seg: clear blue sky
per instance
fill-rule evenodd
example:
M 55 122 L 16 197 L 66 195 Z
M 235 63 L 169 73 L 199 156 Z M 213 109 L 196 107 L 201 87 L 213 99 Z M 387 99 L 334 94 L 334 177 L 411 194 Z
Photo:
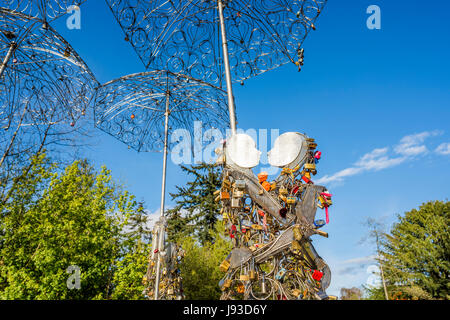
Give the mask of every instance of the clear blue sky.
M 323 154 L 317 178 L 322 178 L 334 196 L 334 204 L 330 211 L 331 224 L 324 228 L 330 235 L 329 239 L 313 238 L 318 253 L 330 264 L 333 275 L 329 293 L 338 295 L 341 287 L 361 286 L 368 278 L 367 267 L 374 263 L 369 259 L 374 253 L 374 246 L 357 244 L 367 230 L 360 224 L 366 217 L 383 218 L 389 226 L 395 219 L 395 215 L 410 210 L 429 200 L 446 200 L 449 195 L 449 178 L 450 108 L 450 27 L 448 21 L 450 2 L 438 1 L 430 5 L 423 1 L 391 0 L 330 0 L 317 24 L 317 30 L 311 33 L 304 44 L 305 52 L 305 64 L 302 72 L 298 73 L 295 66 L 288 65 L 250 80 L 243 86 L 235 86 L 239 127 L 245 129 L 280 129 L 280 133 L 291 131 L 304 132 L 316 139 Z M 129 44 L 125 42 L 123 34 L 103 0 L 89 0 L 82 8 L 82 30 L 68 30 L 63 20 L 54 25 L 85 60 L 101 83 L 127 74 L 144 71 L 142 64 Z M 159 209 L 162 157 L 159 153 L 138 154 L 100 131 L 96 131 L 96 144 L 85 154 L 98 166 L 105 165 L 112 170 L 114 177 L 123 182 L 137 198 L 145 200 L 148 210 L 155 212 Z M 373 3 L 381 8 L 381 30 L 369 30 L 366 26 L 366 8 Z M 186 183 L 186 178 L 178 167 L 169 162 L 168 175 L 168 192 L 174 191 L 176 186 Z

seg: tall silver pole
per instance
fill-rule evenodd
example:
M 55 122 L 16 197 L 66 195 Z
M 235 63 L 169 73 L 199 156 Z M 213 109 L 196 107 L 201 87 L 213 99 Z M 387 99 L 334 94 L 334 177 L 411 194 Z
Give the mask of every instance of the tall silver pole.
M 7 64 L 9 61 L 16 47 L 17 46 L 15 42 L 12 42 L 10 45 L 9 49 L 6 56 L 5 57 L 0 67 L 0 77 L 2 76 L 4 71 L 6 68 Z
M 155 289 L 154 300 L 158 300 L 159 296 L 160 271 L 161 267 L 161 256 L 160 252 L 164 249 L 165 231 L 165 227 L 163 221 L 165 205 L 165 196 L 166 174 L 167 163 L 168 147 L 168 140 L 169 118 L 169 105 L 170 101 L 169 92 L 168 90 L 166 93 L 166 99 L 165 122 L 165 129 L 164 152 L 163 169 L 162 180 L 161 199 L 160 222 L 159 240 L 158 247 L 156 269 Z
M 222 40 L 223 55 L 225 67 L 225 72 L 227 88 L 228 99 L 228 103 L 230 122 L 230 126 L 232 134 L 236 134 L 236 120 L 234 99 L 232 86 L 230 66 L 229 59 L 227 38 L 226 35 L 226 31 L 223 12 L 223 0 L 218 0 L 218 9 L 220 21 L 221 36 Z

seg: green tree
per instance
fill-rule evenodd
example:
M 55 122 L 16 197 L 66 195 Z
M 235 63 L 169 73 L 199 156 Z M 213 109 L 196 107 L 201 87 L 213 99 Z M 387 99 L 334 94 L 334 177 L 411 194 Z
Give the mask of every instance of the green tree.
M 225 275 L 219 268 L 220 264 L 228 255 L 232 248 L 231 240 L 221 236 L 224 232 L 224 227 L 222 222 L 218 221 L 215 228 L 210 231 L 210 238 L 216 239 L 212 241 L 206 241 L 201 245 L 194 237 L 190 236 L 186 237 L 180 241 L 182 245 L 183 249 L 186 253 L 180 268 L 183 281 L 183 288 L 186 299 L 191 300 L 219 300 L 221 293 L 218 283 Z
M 341 288 L 340 293 L 341 297 L 339 298 L 342 300 L 361 300 L 362 296 L 362 292 L 359 288 L 353 287 L 351 288 Z
M 206 243 L 215 240 L 209 231 L 213 230 L 218 218 L 220 211 L 220 204 L 214 201 L 214 192 L 221 186 L 220 172 L 220 168 L 212 164 L 207 164 L 203 163 L 198 165 L 194 165 L 190 167 L 181 166 L 182 170 L 192 176 L 193 180 L 188 182 L 185 187 L 177 186 L 177 193 L 171 194 L 172 200 L 176 201 L 176 206 L 172 209 L 166 211 L 166 215 L 168 219 L 168 235 L 170 240 L 176 242 L 180 239 L 188 235 L 193 235 L 202 243 Z
M 138 207 L 135 213 L 129 217 L 128 222 L 125 228 L 126 232 L 123 240 L 121 244 L 122 253 L 120 258 L 117 262 L 113 280 L 114 288 L 110 299 L 127 300 L 142 300 L 146 298 L 143 294 L 145 287 L 143 283 L 143 277 L 147 271 L 149 254 L 151 249 L 151 232 L 148 225 L 148 217 L 145 212 L 143 203 L 139 203 Z
M 450 299 L 450 284 L 449 280 L 450 272 L 450 240 L 449 225 L 450 203 L 441 201 L 431 201 L 421 205 L 418 210 L 414 209 L 406 213 L 402 216 L 398 215 L 398 222 L 392 226 L 390 233 L 386 234 L 381 243 L 381 257 L 384 266 L 386 280 L 390 298 L 435 299 Z M 379 296 L 380 288 L 373 288 L 368 292 L 369 298 Z
M 114 288 L 114 274 L 117 261 L 121 259 L 122 230 L 129 216 L 136 211 L 137 204 L 129 193 L 113 183 L 110 171 L 103 167 L 98 174 L 87 161 L 76 161 L 62 171 L 44 155 L 40 155 L 32 160 L 31 166 L 16 182 L 17 187 L 12 191 L 7 201 L 0 208 L 0 299 L 104 299 L 109 298 Z M 80 270 L 80 289 L 69 289 L 67 268 L 76 265 Z

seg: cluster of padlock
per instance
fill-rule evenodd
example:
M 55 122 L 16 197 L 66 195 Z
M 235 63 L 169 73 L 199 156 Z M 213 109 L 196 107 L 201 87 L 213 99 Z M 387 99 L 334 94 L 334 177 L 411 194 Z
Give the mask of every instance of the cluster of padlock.
M 154 227 L 152 251 L 149 257 L 149 262 L 147 272 L 143 278 L 143 282 L 145 289 L 143 293 L 145 297 L 152 301 L 155 297 L 155 289 L 158 258 L 160 265 L 160 277 L 158 295 L 158 300 L 180 300 L 184 299 L 181 271 L 180 267 L 185 253 L 180 245 L 169 243 L 165 245 L 164 250 L 155 249 L 161 230 L 161 224 Z
M 327 265 L 314 249 L 310 238 L 314 233 L 328 238 L 328 234 L 319 229 L 329 222 L 328 208 L 332 205 L 331 195 L 324 187 L 315 185 L 311 178 L 318 173 L 316 167 L 323 153 L 316 151 L 317 145 L 313 139 L 307 137 L 305 143 L 307 150 L 301 162 L 294 166 L 285 166 L 277 179 L 268 182 L 268 174 L 264 172 L 255 177 L 251 170 L 245 169 L 225 159 L 225 143 L 219 163 L 223 165 L 223 178 L 221 188 L 215 192 L 216 200 L 222 203 L 221 211 L 226 235 L 232 240 L 234 248 L 219 268 L 226 274 L 219 284 L 223 293 L 221 299 L 256 299 L 260 300 L 273 299 L 285 300 L 302 299 L 334 299 L 325 293 L 331 279 L 331 274 Z M 325 209 L 326 219 L 315 219 L 317 208 Z

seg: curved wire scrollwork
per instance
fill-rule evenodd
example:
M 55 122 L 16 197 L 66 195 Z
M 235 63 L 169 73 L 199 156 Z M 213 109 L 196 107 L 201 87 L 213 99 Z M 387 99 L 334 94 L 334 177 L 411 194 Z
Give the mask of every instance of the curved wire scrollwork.
M 67 13 L 68 9 L 72 6 L 79 6 L 87 0 L 0 0 L 0 7 L 6 8 L 14 12 L 19 13 L 25 14 L 32 17 L 37 18 L 48 21 L 52 21 L 58 18 Z
M 171 130 L 184 129 L 193 137 L 195 120 L 201 122 L 203 128 L 215 128 L 222 130 L 228 122 L 227 103 L 226 93 L 222 90 L 209 84 L 185 75 L 173 73 L 168 71 L 151 71 L 125 76 L 107 83 L 98 88 L 95 100 L 95 123 L 98 128 L 113 136 L 139 152 L 154 151 L 161 151 L 164 145 L 165 113 L 167 98 L 169 99 L 169 108 L 170 112 L 169 123 Z
M 94 76 L 85 63 L 65 39 L 61 37 L 55 30 L 42 20 L 20 13 L 0 8 L 0 62 L 4 67 L 0 80 L 0 128 L 1 132 L 0 145 L 4 151 L 13 140 L 15 146 L 25 148 L 18 150 L 14 149 L 9 153 L 22 153 L 26 150 L 31 151 L 45 134 L 48 143 L 69 143 L 61 138 L 65 133 L 75 130 L 88 110 L 88 106 L 92 101 L 95 87 L 99 86 Z M 15 132 L 19 132 L 18 137 L 14 138 Z M 19 137 L 24 140 L 19 143 Z
M 106 0 L 118 22 L 126 35 L 126 39 L 131 44 L 146 67 L 151 69 L 168 70 L 175 73 L 182 73 L 222 87 L 224 69 L 223 64 L 218 13 L 216 0 L 180 0 L 176 1 L 154 0 Z M 297 64 L 300 69 L 303 62 L 302 43 L 311 29 L 315 29 L 314 24 L 327 0 L 238 0 L 228 1 L 224 0 L 225 7 L 224 12 L 233 80 L 240 82 L 290 62 Z

